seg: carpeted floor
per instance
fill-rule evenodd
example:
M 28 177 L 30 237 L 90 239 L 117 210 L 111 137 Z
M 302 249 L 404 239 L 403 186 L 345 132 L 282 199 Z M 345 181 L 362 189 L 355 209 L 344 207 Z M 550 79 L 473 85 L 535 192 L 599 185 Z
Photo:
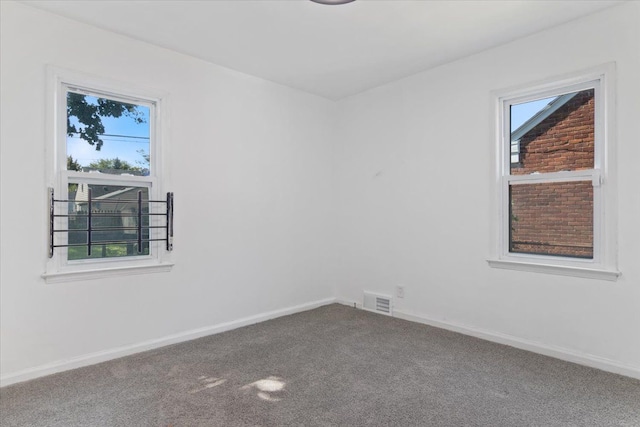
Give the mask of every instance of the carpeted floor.
M 335 304 L 228 332 L 18 384 L 0 389 L 0 426 L 226 426 L 629 426 L 640 427 L 640 381 L 612 374 L 446 331 Z

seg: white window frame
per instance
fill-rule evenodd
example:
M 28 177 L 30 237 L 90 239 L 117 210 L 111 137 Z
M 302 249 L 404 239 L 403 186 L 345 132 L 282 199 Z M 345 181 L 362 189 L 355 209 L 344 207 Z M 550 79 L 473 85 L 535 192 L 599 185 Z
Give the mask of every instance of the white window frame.
M 47 168 L 47 188 L 54 188 L 55 199 L 67 199 L 69 183 L 80 183 L 143 187 L 148 188 L 149 200 L 166 200 L 166 177 L 168 173 L 163 150 L 164 137 L 167 133 L 166 111 L 169 97 L 164 93 L 56 67 L 50 66 L 47 69 L 47 123 L 48 137 L 46 138 Z M 149 150 L 150 158 L 150 176 L 126 176 L 107 174 L 97 174 L 67 170 L 67 117 L 66 100 L 68 91 L 106 97 L 114 100 L 150 107 L 150 143 Z M 170 254 L 162 242 L 154 241 L 149 243 L 149 255 L 106 258 L 94 258 L 68 261 L 67 247 L 58 247 L 54 249 L 52 257 L 48 259 L 43 277 L 47 282 L 61 282 L 99 278 L 129 274 L 143 274 L 153 272 L 169 271 L 173 265 Z M 63 245 L 67 244 L 67 233 L 54 233 L 54 245 Z M 67 229 L 67 219 L 59 216 L 55 221 L 55 229 Z M 151 238 L 164 238 L 165 229 L 151 229 Z M 150 212 L 159 213 L 164 209 L 164 205 L 149 203 Z M 56 213 L 66 214 L 67 207 L 65 203 L 56 203 Z M 153 216 L 151 220 L 152 225 L 158 225 L 165 217 Z
M 492 200 L 491 255 L 487 261 L 490 267 L 615 281 L 620 274 L 617 268 L 617 215 L 615 159 L 615 89 L 614 84 L 615 64 L 610 63 L 589 70 L 507 89 L 492 92 L 492 109 L 494 117 Z M 511 149 L 510 109 L 511 105 L 592 88 L 594 89 L 595 115 L 594 169 L 522 175 L 510 175 Z M 593 237 L 594 250 L 592 259 L 519 253 L 510 252 L 509 235 L 509 185 L 579 181 L 592 181 L 594 190 Z

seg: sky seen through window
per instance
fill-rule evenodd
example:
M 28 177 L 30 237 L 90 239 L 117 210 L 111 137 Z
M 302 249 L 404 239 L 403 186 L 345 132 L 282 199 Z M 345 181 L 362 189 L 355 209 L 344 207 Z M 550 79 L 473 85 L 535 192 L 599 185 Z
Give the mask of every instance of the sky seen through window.
M 101 149 L 96 151 L 96 145 L 91 145 L 77 134 L 67 137 L 67 155 L 70 156 L 82 166 L 87 167 L 92 163 L 104 159 L 112 159 L 117 158 L 128 163 L 132 166 L 144 169 L 150 167 L 144 156 L 149 156 L 150 138 L 150 108 L 142 105 L 135 105 L 143 121 L 139 123 L 132 117 L 125 115 L 119 117 L 105 116 L 99 116 L 105 131 L 99 135 L 103 142 Z M 85 94 L 85 101 L 89 104 L 96 105 L 99 98 Z M 69 119 L 71 124 L 77 127 L 83 127 L 76 116 L 70 116 Z

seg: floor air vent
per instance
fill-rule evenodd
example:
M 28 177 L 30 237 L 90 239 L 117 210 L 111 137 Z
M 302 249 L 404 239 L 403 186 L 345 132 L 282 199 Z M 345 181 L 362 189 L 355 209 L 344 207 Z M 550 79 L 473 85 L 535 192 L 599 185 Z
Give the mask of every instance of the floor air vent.
M 392 300 L 390 296 L 388 296 L 366 292 L 364 294 L 364 301 L 363 308 L 366 310 L 384 314 L 388 315 L 392 315 Z

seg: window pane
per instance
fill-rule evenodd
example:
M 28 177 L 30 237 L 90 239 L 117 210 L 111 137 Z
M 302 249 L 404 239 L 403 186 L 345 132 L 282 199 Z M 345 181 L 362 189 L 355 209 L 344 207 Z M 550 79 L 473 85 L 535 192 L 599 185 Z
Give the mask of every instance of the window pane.
M 591 181 L 534 184 L 522 184 L 510 186 L 510 252 L 588 258 L 593 258 L 593 187 Z
M 514 175 L 590 169 L 594 169 L 594 89 L 589 89 L 556 97 L 516 104 L 511 106 L 511 163 L 510 172 Z
M 67 92 L 67 170 L 113 174 L 149 175 L 150 137 L 150 108 L 143 105 L 130 104 L 99 97 L 71 92 Z
M 81 184 L 69 184 L 68 188 L 69 192 L 68 205 L 69 223 L 68 244 L 80 244 L 68 248 L 68 260 L 75 260 L 79 259 L 136 256 L 149 254 L 149 242 L 142 242 L 142 253 L 138 252 L 137 234 L 138 218 L 138 191 L 142 191 L 142 239 L 149 239 L 149 216 L 144 214 L 149 214 L 148 188 L 104 185 Z M 92 210 L 91 255 L 88 254 L 87 238 L 89 189 L 91 190 Z M 122 243 L 113 243 L 117 241 Z

